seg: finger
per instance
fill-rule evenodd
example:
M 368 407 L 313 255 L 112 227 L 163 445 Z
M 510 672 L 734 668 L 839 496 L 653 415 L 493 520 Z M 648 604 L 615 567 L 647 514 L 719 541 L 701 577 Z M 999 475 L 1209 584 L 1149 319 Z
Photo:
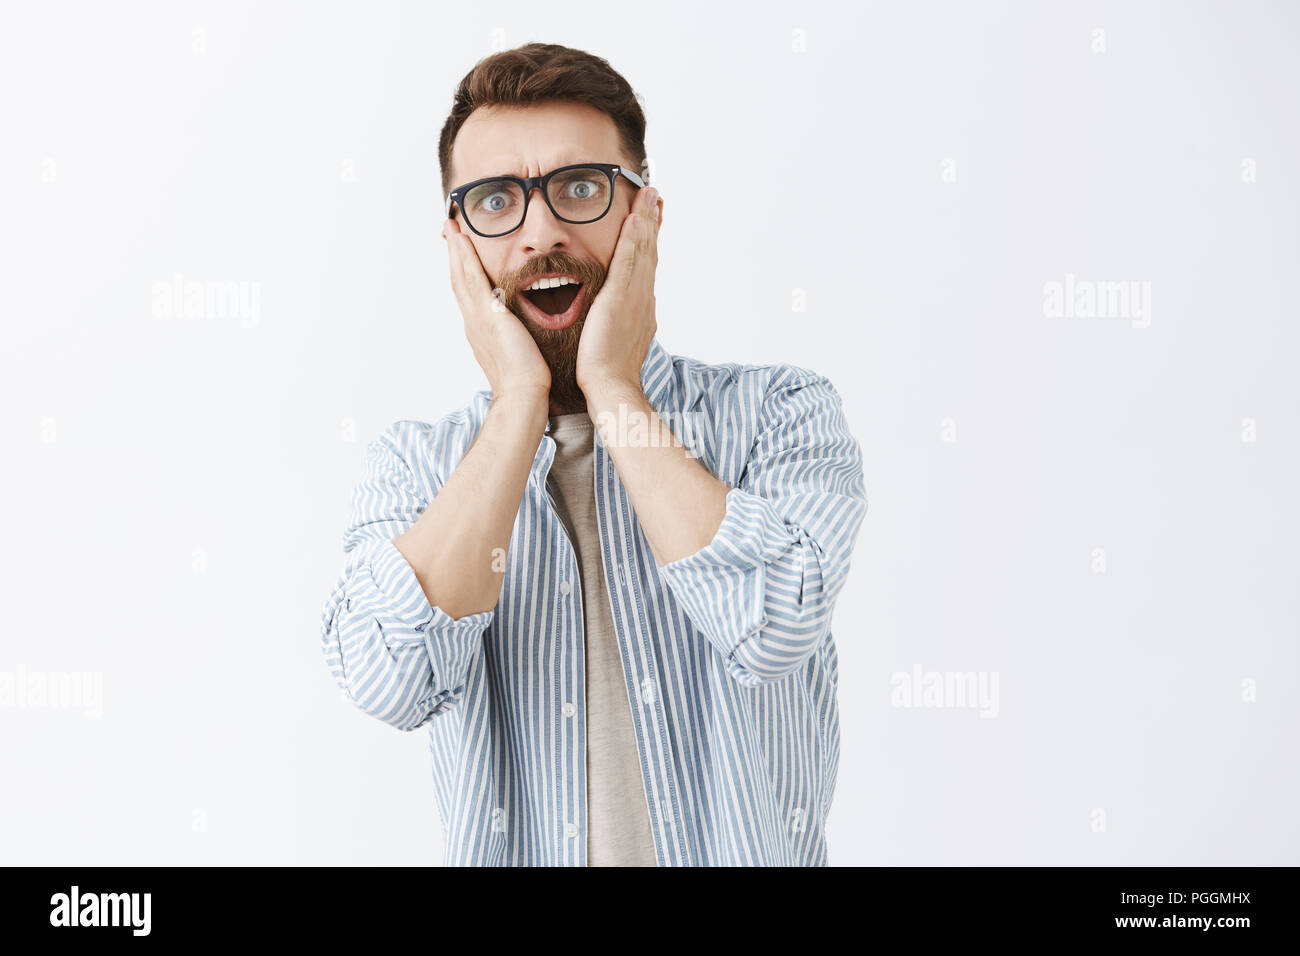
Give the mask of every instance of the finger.
M 445 227 L 448 241 L 453 286 L 459 296 L 464 296 L 463 304 L 488 305 L 494 299 L 490 282 L 469 236 L 461 231 L 457 222 L 449 219 Z
M 649 231 L 653 250 L 657 253 L 657 240 L 661 218 L 661 211 L 659 205 L 660 201 L 658 192 L 656 190 L 648 205 L 647 216 L 649 223 Z
M 461 254 L 461 249 L 455 238 L 459 231 L 457 225 L 454 220 L 447 218 L 443 223 L 442 235 L 447 244 L 449 271 L 449 278 L 454 292 L 461 305 L 465 304 L 463 284 L 461 280 L 462 268 L 459 261 Z
M 658 205 L 660 197 L 658 190 L 653 187 L 647 187 L 638 194 L 637 198 L 642 201 L 644 213 L 651 221 L 657 225 L 659 220 L 659 214 Z
M 634 210 L 625 220 L 622 225 L 616 247 L 608 272 L 605 284 L 619 290 L 627 288 L 635 272 L 638 250 L 638 235 L 643 228 L 644 217 Z
M 631 269 L 631 281 L 635 282 L 647 273 L 653 274 L 657 266 L 658 204 L 658 192 L 648 187 L 646 197 L 634 216 L 629 238 L 631 249 L 628 262 Z
M 644 201 L 642 216 L 646 222 L 645 228 L 647 235 L 644 243 L 652 265 L 657 262 L 657 239 L 660 221 L 659 196 L 658 190 L 651 187 L 644 190 L 647 194 Z
M 637 205 L 635 211 L 641 214 L 651 225 L 656 236 L 662 215 L 659 208 L 660 196 L 658 190 L 652 187 L 645 187 L 636 195 Z

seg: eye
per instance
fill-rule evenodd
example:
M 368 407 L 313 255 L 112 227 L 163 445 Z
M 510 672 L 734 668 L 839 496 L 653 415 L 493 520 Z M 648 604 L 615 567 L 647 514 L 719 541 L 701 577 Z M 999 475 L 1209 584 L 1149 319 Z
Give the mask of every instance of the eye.
M 564 172 L 551 181 L 550 194 L 553 202 L 565 204 L 575 208 L 579 207 L 586 208 L 604 203 L 608 197 L 608 178 L 601 170 L 584 168 Z
M 516 184 L 506 181 L 490 181 L 478 185 L 472 188 L 466 197 L 466 205 L 473 213 L 482 216 L 497 216 L 507 211 L 521 200 L 520 192 Z
M 579 199 L 585 199 L 594 198 L 599 192 L 599 184 L 591 180 L 579 180 L 565 184 L 570 198 Z

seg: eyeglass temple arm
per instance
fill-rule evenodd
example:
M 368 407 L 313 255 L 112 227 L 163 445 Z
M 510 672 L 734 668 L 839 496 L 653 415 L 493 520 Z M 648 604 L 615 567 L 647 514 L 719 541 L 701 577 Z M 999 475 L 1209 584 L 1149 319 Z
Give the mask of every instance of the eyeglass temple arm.
M 646 184 L 641 177 L 627 169 L 622 167 L 618 167 L 619 173 L 626 177 L 639 188 L 644 188 Z

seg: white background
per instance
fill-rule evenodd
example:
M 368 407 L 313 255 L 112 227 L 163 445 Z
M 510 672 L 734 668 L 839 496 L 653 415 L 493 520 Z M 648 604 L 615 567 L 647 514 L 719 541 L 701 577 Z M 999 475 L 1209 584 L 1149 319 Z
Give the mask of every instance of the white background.
M 434 421 L 483 388 L 447 281 L 436 144 L 457 81 L 482 55 L 536 39 L 603 55 L 644 96 L 655 182 L 665 199 L 657 288 L 659 338 L 669 351 L 710 361 L 792 362 L 830 377 L 863 448 L 870 506 L 833 626 L 841 660 L 842 756 L 829 833 L 832 864 L 1297 864 L 1298 593 L 1296 262 L 1300 262 L 1297 7 L 1286 3 L 859 3 L 409 4 L 7 4 L 0 25 L 0 219 L 5 534 L 0 672 L 102 674 L 102 716 L 71 708 L 0 707 L 0 863 L 439 863 L 442 850 L 424 730 L 401 734 L 342 701 L 320 654 L 320 612 L 343 562 L 341 539 L 366 442 L 399 417 Z M 890 675 L 917 667 L 999 675 L 999 713 L 891 707 Z M 1044 283 L 1078 279 L 1150 282 L 1150 323 L 1045 316 Z M 258 319 L 156 315 L 155 284 L 182 281 L 257 283 Z

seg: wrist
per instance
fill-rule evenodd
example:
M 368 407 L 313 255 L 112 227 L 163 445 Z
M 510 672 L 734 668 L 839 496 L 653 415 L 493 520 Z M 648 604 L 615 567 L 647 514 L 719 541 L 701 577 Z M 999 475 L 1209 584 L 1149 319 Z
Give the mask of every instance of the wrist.
M 544 431 L 549 405 L 549 388 L 523 387 L 497 393 L 495 391 L 489 407 L 489 415 L 535 426 L 539 432 Z
M 644 390 L 640 381 L 606 378 L 580 387 L 587 401 L 589 411 L 595 412 L 603 408 L 608 409 L 613 408 L 622 403 L 631 403 L 644 399 Z

